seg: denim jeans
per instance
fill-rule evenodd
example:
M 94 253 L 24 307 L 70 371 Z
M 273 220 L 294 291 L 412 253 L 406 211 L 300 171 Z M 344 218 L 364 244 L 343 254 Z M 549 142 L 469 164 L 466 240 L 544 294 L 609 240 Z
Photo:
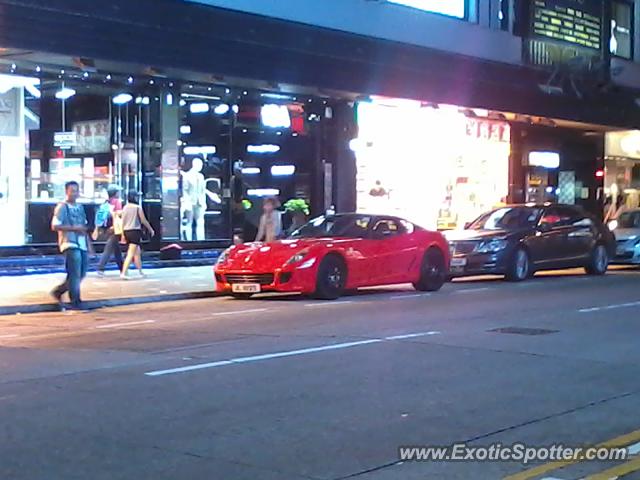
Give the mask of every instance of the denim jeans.
M 65 259 L 65 264 L 67 276 L 65 282 L 54 289 L 53 293 L 59 297 L 68 291 L 70 300 L 73 306 L 80 306 L 81 302 L 81 296 L 80 287 L 82 279 L 86 276 L 88 265 L 88 256 L 87 252 L 76 248 L 71 248 L 64 251 Z
M 122 271 L 123 264 L 123 260 L 122 255 L 120 248 L 120 235 L 111 234 L 107 240 L 105 245 L 104 250 L 98 265 L 97 270 L 103 272 L 107 263 L 110 259 L 113 254 L 117 265 L 119 270 Z

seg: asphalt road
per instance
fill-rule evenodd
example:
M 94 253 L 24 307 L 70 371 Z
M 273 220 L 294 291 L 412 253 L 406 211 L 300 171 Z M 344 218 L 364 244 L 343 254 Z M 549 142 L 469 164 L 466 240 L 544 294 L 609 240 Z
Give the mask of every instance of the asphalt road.
M 27 315 L 0 318 L 0 479 L 89 479 L 338 480 L 499 479 L 535 467 L 514 462 L 399 462 L 399 446 L 441 446 L 464 442 L 473 447 L 522 442 L 528 446 L 597 444 L 625 435 L 616 442 L 640 449 L 640 270 L 618 269 L 603 278 L 590 278 L 573 271 L 542 276 L 518 285 L 491 279 L 457 282 L 434 294 L 418 294 L 406 286 L 369 290 L 333 303 L 284 296 L 241 301 L 223 298 L 116 308 L 84 313 Z M 640 477 L 638 460 L 543 466 L 512 479 L 557 479 Z

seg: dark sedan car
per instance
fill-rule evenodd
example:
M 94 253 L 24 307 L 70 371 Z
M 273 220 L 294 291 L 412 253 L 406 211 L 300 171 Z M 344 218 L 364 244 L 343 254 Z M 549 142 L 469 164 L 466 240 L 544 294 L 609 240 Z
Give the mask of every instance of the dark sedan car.
M 615 254 L 615 238 L 602 222 L 578 207 L 563 205 L 546 204 L 542 205 L 517 205 L 502 207 L 482 215 L 463 230 L 447 232 L 451 253 L 451 276 L 463 276 L 489 274 L 500 274 L 512 281 L 521 281 L 533 275 L 536 271 L 578 267 L 584 267 L 590 275 L 603 275 L 606 271 L 610 260 Z

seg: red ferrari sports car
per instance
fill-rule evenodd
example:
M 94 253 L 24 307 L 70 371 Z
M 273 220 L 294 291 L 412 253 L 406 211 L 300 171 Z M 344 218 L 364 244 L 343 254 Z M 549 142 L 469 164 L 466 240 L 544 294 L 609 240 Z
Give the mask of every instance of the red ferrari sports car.
M 428 231 L 409 222 L 396 217 L 358 214 L 339 214 L 318 217 L 303 226 L 285 239 L 269 243 L 250 243 L 233 246 L 222 253 L 215 268 L 216 287 L 219 292 L 224 292 L 240 298 L 247 298 L 259 292 L 296 292 L 322 299 L 336 299 L 346 291 L 361 287 L 405 283 L 412 283 L 418 291 L 438 291 L 447 279 L 450 260 L 448 243 L 440 233 Z

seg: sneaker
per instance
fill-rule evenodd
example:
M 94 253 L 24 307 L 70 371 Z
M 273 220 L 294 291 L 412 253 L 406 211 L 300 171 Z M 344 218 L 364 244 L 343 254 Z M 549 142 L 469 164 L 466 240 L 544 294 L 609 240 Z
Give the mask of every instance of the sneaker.
M 79 303 L 70 305 L 68 309 L 68 310 L 78 312 L 88 312 L 91 310 L 82 302 Z
M 65 309 L 64 305 L 62 301 L 62 296 L 58 291 L 54 290 L 50 292 L 51 297 L 52 296 L 56 303 L 60 311 L 64 311 Z
M 121 280 L 125 280 L 125 281 L 129 280 L 129 277 L 127 275 L 121 274 L 120 273 L 120 278 Z

